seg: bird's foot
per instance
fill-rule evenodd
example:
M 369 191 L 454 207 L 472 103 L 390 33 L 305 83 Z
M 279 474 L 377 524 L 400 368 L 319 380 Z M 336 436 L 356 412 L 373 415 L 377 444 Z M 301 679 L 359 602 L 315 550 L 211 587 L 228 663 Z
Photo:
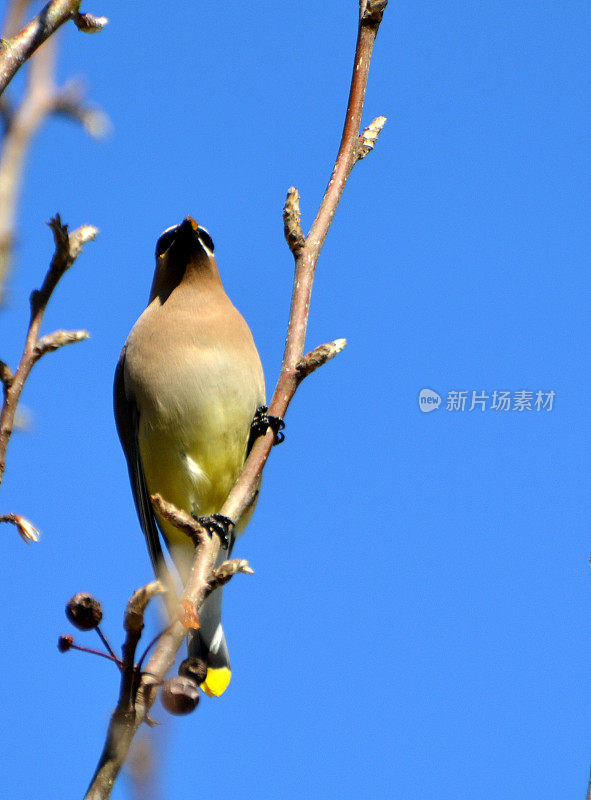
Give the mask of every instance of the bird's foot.
M 284 441 L 285 437 L 282 432 L 285 427 L 285 424 L 282 418 L 267 414 L 268 410 L 266 406 L 261 406 L 256 411 L 251 426 L 251 439 L 254 440 L 259 436 L 265 434 L 270 427 L 275 436 L 274 445 L 280 444 Z
M 232 538 L 232 533 L 235 523 L 229 518 L 217 513 L 207 516 L 200 516 L 196 517 L 197 521 L 207 530 L 211 537 L 214 532 L 218 535 L 221 541 L 221 546 L 223 550 L 229 550 Z

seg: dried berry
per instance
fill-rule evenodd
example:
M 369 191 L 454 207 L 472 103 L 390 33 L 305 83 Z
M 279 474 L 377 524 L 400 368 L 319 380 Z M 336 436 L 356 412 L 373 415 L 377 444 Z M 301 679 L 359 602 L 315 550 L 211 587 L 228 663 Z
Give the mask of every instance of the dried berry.
M 175 715 L 182 715 L 190 713 L 197 707 L 200 698 L 198 687 L 194 680 L 181 676 L 175 676 L 165 682 L 161 694 L 162 703 L 166 710 Z
M 71 635 L 61 635 L 58 640 L 58 650 L 63 653 L 68 651 L 72 647 L 74 640 Z
M 66 615 L 72 624 L 80 630 L 90 630 L 96 628 L 101 621 L 103 615 L 101 605 L 92 595 L 85 593 L 78 593 L 66 604 Z
M 179 667 L 179 675 L 193 680 L 198 685 L 202 683 L 205 679 L 207 674 L 207 663 L 202 659 L 194 657 L 189 657 L 182 662 Z

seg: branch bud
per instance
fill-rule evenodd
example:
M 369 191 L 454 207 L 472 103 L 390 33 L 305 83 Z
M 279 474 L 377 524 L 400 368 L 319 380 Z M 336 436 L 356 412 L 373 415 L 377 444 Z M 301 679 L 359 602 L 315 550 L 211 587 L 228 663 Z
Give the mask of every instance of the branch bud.
M 47 353 L 52 352 L 68 344 L 79 342 L 89 338 L 89 331 L 81 330 L 69 331 L 63 330 L 59 330 L 49 334 L 45 335 L 39 338 L 35 346 L 34 350 L 36 358 L 40 358 Z
M 386 117 L 382 116 L 378 116 L 367 126 L 359 137 L 357 147 L 357 160 L 363 159 L 374 147 L 379 135 L 387 121 Z
M 381 22 L 388 0 L 360 0 L 360 20 L 362 24 L 372 25 L 377 27 Z
M 25 543 L 35 542 L 39 542 L 39 532 L 27 519 L 20 515 L 13 513 L 2 515 L 0 515 L 0 522 L 8 522 L 14 524 L 19 534 Z
M 311 373 L 341 352 L 345 347 L 347 343 L 346 339 L 341 338 L 329 343 L 317 346 L 314 350 L 309 352 L 297 363 L 296 368 L 298 375 L 298 380 L 301 381 Z
M 98 16 L 88 13 L 76 13 L 73 18 L 74 22 L 79 30 L 84 33 L 96 33 L 101 31 L 109 22 L 108 18 L 104 16 Z
M 0 360 L 0 381 L 2 382 L 5 393 L 10 387 L 14 379 L 14 376 L 9 366 L 4 362 Z
M 283 212 L 284 230 L 284 234 L 289 247 L 294 255 L 302 249 L 305 245 L 305 237 L 301 225 L 301 219 L 299 202 L 300 198 L 298 190 L 292 186 L 288 191 Z

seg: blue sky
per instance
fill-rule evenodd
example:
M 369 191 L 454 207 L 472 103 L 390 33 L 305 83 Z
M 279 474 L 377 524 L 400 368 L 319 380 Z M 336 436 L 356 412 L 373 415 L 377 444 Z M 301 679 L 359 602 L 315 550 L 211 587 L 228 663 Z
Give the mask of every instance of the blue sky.
M 161 793 L 151 800 L 204 794 L 222 798 L 457 798 L 554 800 L 584 795 L 589 768 L 589 553 L 591 279 L 589 269 L 591 12 L 586 2 L 425 2 L 390 4 L 379 34 L 366 99 L 365 124 L 381 113 L 389 118 L 375 152 L 355 168 L 321 256 L 311 308 L 308 347 L 345 335 L 348 349 L 303 384 L 287 414 L 287 442 L 271 454 L 257 513 L 235 552 L 251 561 L 256 576 L 236 578 L 226 591 L 224 620 L 233 662 L 233 682 L 223 699 L 203 701 L 196 714 L 178 720 L 156 707 Z M 83 36 L 71 24 L 62 32 L 59 79 L 84 74 L 90 97 L 110 115 L 114 132 L 103 142 L 92 141 L 76 126 L 57 118 L 46 124 L 31 152 L 19 216 L 19 245 L 6 308 L 0 314 L 1 358 L 14 364 L 23 345 L 29 291 L 40 284 L 53 249 L 45 221 L 58 210 L 72 227 L 89 221 L 102 231 L 56 290 L 43 329 L 86 327 L 92 339 L 48 356 L 37 366 L 22 396 L 32 427 L 11 441 L 0 510 L 22 512 L 43 530 L 41 542 L 27 548 L 7 525 L 1 528 L 5 567 L 0 587 L 4 643 L 0 761 L 7 797 L 81 797 L 98 758 L 118 687 L 117 673 L 103 660 L 56 650 L 57 636 L 70 630 L 62 606 L 75 591 L 92 591 L 104 604 L 106 633 L 120 646 L 122 610 L 131 591 L 152 576 L 110 410 L 112 375 L 120 348 L 147 299 L 157 235 L 190 213 L 212 233 L 226 290 L 252 326 L 271 392 L 280 364 L 291 291 L 292 258 L 283 240 L 281 214 L 286 188 L 298 186 L 307 230 L 329 176 L 341 131 L 355 40 L 357 3 L 303 1 L 269 8 L 229 0 L 219 12 L 185 1 L 164 14 L 160 3 L 124 4 L 103 0 L 85 9 L 112 20 L 101 35 Z M 555 391 L 552 411 L 446 411 L 448 392 Z M 441 394 L 441 408 L 421 414 L 417 396 L 424 387 Z M 116 800 L 132 797 L 124 777 L 113 792 Z

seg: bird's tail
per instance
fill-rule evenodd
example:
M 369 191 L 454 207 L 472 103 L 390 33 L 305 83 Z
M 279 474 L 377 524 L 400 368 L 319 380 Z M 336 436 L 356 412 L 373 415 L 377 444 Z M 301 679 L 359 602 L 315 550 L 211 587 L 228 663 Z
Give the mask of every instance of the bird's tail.
M 202 659 L 206 662 L 208 668 L 206 677 L 201 686 L 202 690 L 210 696 L 219 696 L 226 690 L 231 678 L 231 668 L 227 644 L 221 621 L 223 588 L 216 588 L 205 600 L 198 611 L 200 628 L 189 633 L 188 642 L 188 656 Z M 217 566 L 222 563 L 228 556 L 227 551 L 219 553 Z

